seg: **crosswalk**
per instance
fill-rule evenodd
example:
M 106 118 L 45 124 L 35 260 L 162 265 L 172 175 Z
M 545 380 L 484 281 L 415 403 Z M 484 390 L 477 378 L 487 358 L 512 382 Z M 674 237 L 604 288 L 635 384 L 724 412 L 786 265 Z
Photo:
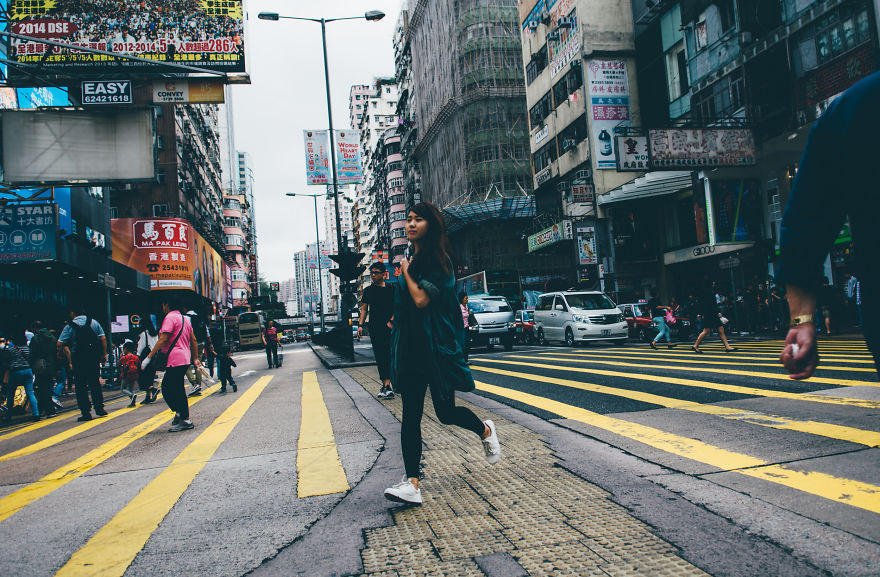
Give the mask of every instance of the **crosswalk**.
M 179 502 L 243 419 L 257 404 L 281 373 L 266 374 L 263 370 L 248 380 L 249 371 L 238 376 L 240 393 L 220 395 L 219 384 L 204 389 L 202 396 L 188 399 L 197 427 L 193 434 L 166 435 L 162 429 L 168 426 L 174 414 L 161 403 L 135 407 L 114 407 L 112 402 L 107 404 L 108 416 L 83 423 L 74 422 L 69 414 L 0 432 L 0 539 L 11 545 L 15 539 L 7 527 L 22 527 L 18 515 L 51 517 L 57 514 L 59 527 L 65 525 L 64 515 L 55 509 L 59 501 L 54 495 L 66 495 L 71 499 L 94 481 L 95 470 L 106 471 L 124 455 L 131 461 L 131 451 L 155 450 L 141 462 L 153 472 L 144 475 L 140 487 L 95 527 L 87 528 L 90 534 L 71 536 L 72 547 L 62 552 L 64 558 L 51 562 L 53 573 L 60 576 L 123 576 L 171 511 Z M 315 424 L 315 409 L 324 403 L 316 372 L 294 374 L 295 386 L 302 384 L 303 404 L 300 449 L 292 458 L 300 469 L 299 481 L 312 488 L 300 494 L 300 498 L 347 491 L 348 484 L 338 456 L 326 407 L 323 420 Z M 335 457 L 335 467 L 331 474 L 309 481 L 312 471 L 321 471 L 329 459 Z M 8 569 L 13 549 L 7 549 L 8 554 L 0 555 L 0 566 Z M 267 401 L 261 404 L 263 413 L 277 405 L 277 401 Z M 295 485 L 288 494 L 293 501 L 297 498 Z M 281 383 L 272 393 L 273 400 L 280 392 Z M 119 472 L 129 471 L 129 466 L 117 466 Z M 261 425 L 252 418 L 251 427 Z M 162 448 L 170 442 L 171 452 Z
M 862 341 L 820 341 L 821 365 L 815 376 L 804 381 L 791 381 L 777 360 L 783 344 L 779 341 L 736 343 L 737 351 L 727 352 L 718 344 L 705 345 L 701 355 L 680 348 L 654 350 L 639 345 L 622 348 L 551 348 L 470 358 L 478 391 L 550 418 L 555 416 L 584 425 L 603 439 L 674 468 L 684 462 L 708 472 L 737 474 L 760 480 L 771 485 L 840 503 L 871 514 L 880 514 L 880 484 L 857 469 L 830 471 L 827 463 L 799 462 L 804 446 L 817 448 L 810 454 L 820 458 L 823 445 L 836 452 L 868 451 L 880 447 L 880 386 L 870 353 Z

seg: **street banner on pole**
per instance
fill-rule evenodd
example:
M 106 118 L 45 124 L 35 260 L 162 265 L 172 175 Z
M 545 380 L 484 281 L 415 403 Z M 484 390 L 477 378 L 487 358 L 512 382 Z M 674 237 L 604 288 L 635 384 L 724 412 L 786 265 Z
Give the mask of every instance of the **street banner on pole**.
M 304 144 L 306 158 L 307 180 L 307 185 L 325 185 L 331 183 L 330 170 L 330 160 L 329 131 L 325 130 L 303 130 Z
M 348 184 L 363 183 L 363 176 L 361 167 L 360 142 L 360 135 L 357 131 L 343 130 L 335 130 L 335 140 L 337 167 L 338 185 Z

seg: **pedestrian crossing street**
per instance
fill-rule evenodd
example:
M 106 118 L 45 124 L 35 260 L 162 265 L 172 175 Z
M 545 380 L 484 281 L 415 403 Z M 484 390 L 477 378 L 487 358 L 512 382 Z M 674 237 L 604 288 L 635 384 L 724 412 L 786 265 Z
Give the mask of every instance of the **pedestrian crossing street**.
M 277 373 L 251 379 L 250 385 L 240 378 L 238 394 L 218 394 L 219 384 L 204 389 L 202 396 L 190 398 L 189 405 L 197 426 L 195 431 L 172 435 L 165 432 L 174 414 L 160 402 L 153 405 L 118 408 L 127 398 L 106 403 L 109 416 L 82 423 L 75 423 L 76 411 L 31 424 L 0 429 L 0 478 L 0 536 L 0 540 L 12 543 L 3 526 L 18 514 L 32 510 L 51 516 L 55 512 L 44 504 L 48 497 L 83 478 L 127 449 L 129 458 L 132 450 L 142 450 L 151 443 L 183 444 L 182 449 L 171 458 L 104 524 L 68 552 L 69 557 L 55 574 L 66 576 L 122 576 L 175 505 L 270 385 Z M 292 499 L 346 492 L 349 487 L 336 446 L 328 410 L 315 371 L 308 371 L 294 375 L 302 384 L 301 404 L 299 445 L 293 458 L 296 462 L 295 486 L 286 493 Z M 50 462 L 54 468 L 21 485 L 16 470 L 30 472 L 46 468 Z M 200 412 L 201 404 L 212 406 Z M 294 438 L 291 446 L 298 447 Z
M 880 445 L 880 386 L 871 356 L 863 341 L 824 341 L 819 344 L 821 364 L 815 376 L 805 381 L 791 381 L 777 360 L 784 342 L 774 341 L 734 343 L 738 350 L 728 354 L 719 343 L 703 345 L 704 354 L 696 354 L 684 345 L 655 351 L 646 346 L 553 348 L 470 357 L 478 392 L 546 417 L 567 419 L 590 434 L 671 468 L 740 475 L 767 482 L 773 490 L 796 491 L 788 499 L 804 493 L 851 507 L 867 514 L 880 514 L 880 486 L 875 475 L 858 468 L 831 467 L 820 458 L 863 451 L 866 462 L 877 463 L 877 449 Z

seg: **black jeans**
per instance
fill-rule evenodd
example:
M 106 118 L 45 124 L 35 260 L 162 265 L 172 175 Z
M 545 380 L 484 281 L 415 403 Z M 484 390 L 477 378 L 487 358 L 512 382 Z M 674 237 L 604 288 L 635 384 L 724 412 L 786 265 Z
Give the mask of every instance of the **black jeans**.
M 385 381 L 390 379 L 391 348 L 390 339 L 391 331 L 386 324 L 377 323 L 373 324 L 368 324 L 368 329 L 374 354 L 376 361 L 380 380 Z
M 430 385 L 424 376 L 403 376 L 401 386 L 403 413 L 401 432 L 401 443 L 406 475 L 409 478 L 418 478 L 422 449 L 421 423 L 426 391 Z M 442 424 L 455 425 L 471 431 L 481 437 L 485 430 L 484 423 L 469 409 L 455 405 L 454 393 L 445 394 L 436 386 L 431 386 L 432 400 L 436 415 Z
M 54 372 L 40 372 L 35 374 L 35 391 L 39 407 L 42 412 L 48 414 L 56 414 L 56 409 L 51 400 L 55 383 L 54 380 Z
M 99 367 L 97 362 L 93 363 L 84 363 L 74 364 L 73 371 L 76 396 L 78 407 L 83 415 L 89 415 L 92 407 L 98 412 L 103 412 L 103 396 L 100 384 L 99 375 Z
M 163 398 L 170 409 L 180 415 L 181 419 L 185 420 L 189 419 L 188 401 L 185 389 L 184 379 L 188 365 L 173 367 L 168 367 L 165 372 L 162 380 L 161 387 Z
M 267 342 L 266 349 L 267 361 L 270 369 L 271 368 L 278 366 L 278 346 L 277 342 Z

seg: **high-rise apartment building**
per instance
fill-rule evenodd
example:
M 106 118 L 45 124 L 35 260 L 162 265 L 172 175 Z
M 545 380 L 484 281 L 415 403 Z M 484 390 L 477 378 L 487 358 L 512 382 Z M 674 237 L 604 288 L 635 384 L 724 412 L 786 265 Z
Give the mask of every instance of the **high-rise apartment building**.
M 353 210 L 355 202 L 351 197 L 354 191 L 353 185 L 338 186 L 340 215 L 340 225 L 343 237 L 349 249 L 353 251 L 356 247 L 354 236 L 353 217 Z M 335 203 L 333 199 L 333 187 L 328 185 L 328 197 L 324 204 L 325 237 L 324 241 L 333 253 L 338 253 L 337 238 L 337 229 Z M 329 289 L 331 297 L 331 307 L 328 312 L 337 312 L 340 293 L 340 279 L 334 275 L 329 275 Z
M 294 254 L 294 277 L 297 307 L 299 311 L 312 321 L 319 322 L 317 314 L 317 306 L 320 302 L 321 287 L 324 295 L 323 309 L 324 314 L 328 314 L 330 305 L 329 284 L 329 269 L 332 263 L 326 256 L 331 252 L 328 244 L 321 242 L 321 249 L 322 256 L 321 265 L 321 273 L 319 278 L 317 266 L 317 256 L 316 243 L 307 244 L 305 250 L 299 251 Z

